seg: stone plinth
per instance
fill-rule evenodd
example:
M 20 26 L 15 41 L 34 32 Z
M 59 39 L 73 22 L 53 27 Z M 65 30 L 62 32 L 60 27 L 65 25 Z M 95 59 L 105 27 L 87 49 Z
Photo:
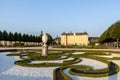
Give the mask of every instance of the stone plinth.
M 42 56 L 47 56 L 48 54 L 48 47 L 45 43 L 42 47 Z
M 48 54 L 48 47 L 46 43 L 47 43 L 48 39 L 48 37 L 46 33 L 44 33 L 42 37 L 43 44 L 42 49 L 42 56 L 47 56 Z

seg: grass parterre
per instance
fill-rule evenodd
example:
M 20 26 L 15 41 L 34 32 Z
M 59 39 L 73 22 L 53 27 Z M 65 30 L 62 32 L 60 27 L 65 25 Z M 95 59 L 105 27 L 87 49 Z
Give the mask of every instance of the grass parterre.
M 25 51 L 20 51 L 16 53 L 14 52 L 10 54 L 7 54 L 7 56 L 19 56 L 19 57 L 21 60 L 16 61 L 15 64 L 20 66 L 33 67 L 59 67 L 55 69 L 53 73 L 53 79 L 56 80 L 62 79 L 64 80 L 68 79 L 66 80 L 72 80 L 72 78 L 66 74 L 65 74 L 64 70 L 67 69 L 69 70 L 69 74 L 76 75 L 76 76 L 93 77 L 97 78 L 98 77 L 102 77 L 109 76 L 115 74 L 119 72 L 119 66 L 110 60 L 120 60 L 120 57 L 103 57 L 106 56 L 111 56 L 113 54 L 119 54 L 119 52 L 111 51 L 113 52 L 107 51 L 92 51 L 76 50 L 49 50 L 49 55 L 45 57 L 41 56 L 41 50 L 23 50 Z M 95 60 L 106 64 L 108 66 L 105 68 L 99 69 L 95 69 L 91 66 L 85 65 L 75 65 L 73 64 L 80 63 L 82 60 L 82 58 L 87 58 Z M 56 60 L 60 61 L 58 60 L 63 60 L 63 62 L 61 63 L 55 63 L 54 60 L 56 61 Z M 81 54 L 72 54 L 75 52 L 85 52 Z M 30 63 L 33 61 L 41 61 L 41 63 Z M 54 62 L 48 62 L 52 60 Z M 71 59 L 69 61 L 69 58 L 73 58 Z M 60 77 L 62 78 L 57 78 Z M 45 62 L 42 62 L 43 61 Z

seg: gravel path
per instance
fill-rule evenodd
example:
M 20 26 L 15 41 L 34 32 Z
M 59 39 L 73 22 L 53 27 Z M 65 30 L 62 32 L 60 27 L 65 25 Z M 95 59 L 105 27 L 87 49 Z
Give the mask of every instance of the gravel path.
M 25 67 L 14 65 L 14 61 L 17 60 L 13 57 L 9 57 L 4 55 L 6 54 L 2 52 L 0 55 L 0 80 L 52 80 L 53 78 L 53 70 L 57 67 L 51 67 L 47 68 L 45 67 L 35 68 Z M 119 73 L 108 77 L 96 78 L 81 77 L 77 76 L 73 76 L 71 75 L 73 79 L 74 80 L 120 80 L 120 71 Z M 105 68 L 106 66 L 107 65 L 101 62 L 98 62 L 98 61 L 85 58 L 82 59 L 84 60 L 80 63 L 78 63 L 78 64 L 82 65 L 80 64 L 92 66 L 96 69 L 101 68 Z M 114 62 L 120 66 L 120 60 L 114 60 L 116 61 L 112 61 Z M 69 74 L 68 72 L 68 68 L 67 70 L 63 71 L 67 74 Z M 112 55 L 115 56 L 119 56 L 117 55 Z
M 79 63 L 73 65 L 86 65 L 91 66 L 95 69 L 99 69 L 108 67 L 107 64 L 104 63 L 96 60 L 86 58 L 82 58 L 82 61 Z
M 120 72 L 117 72 L 119 73 L 111 76 L 106 77 L 96 78 L 86 77 L 74 76 L 70 74 L 69 74 L 68 70 L 70 69 L 65 69 L 64 72 L 65 73 L 70 76 L 71 76 L 73 80 L 120 80 Z M 107 67 L 107 65 L 103 63 L 98 61 L 85 58 L 82 59 L 84 60 L 80 63 L 75 64 L 75 65 L 79 65 L 83 64 L 84 65 L 93 66 L 95 70 L 96 69 L 99 68 L 103 68 Z M 120 54 L 113 54 L 110 56 L 105 56 L 108 57 L 120 57 Z M 120 66 L 120 60 L 112 60 L 112 61 Z
M 45 67 L 35 68 L 25 67 L 14 65 L 15 58 L 13 57 L 5 56 L 4 52 L 3 54 L 2 52 L 0 55 L 0 80 L 52 80 L 53 76 L 53 70 L 57 67 L 51 67 L 47 68 Z

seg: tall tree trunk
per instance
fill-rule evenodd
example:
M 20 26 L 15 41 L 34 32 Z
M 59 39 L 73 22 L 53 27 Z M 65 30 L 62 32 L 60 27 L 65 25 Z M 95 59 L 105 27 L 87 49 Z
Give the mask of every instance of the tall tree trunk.
M 117 37 L 117 48 L 119 48 L 119 39 Z

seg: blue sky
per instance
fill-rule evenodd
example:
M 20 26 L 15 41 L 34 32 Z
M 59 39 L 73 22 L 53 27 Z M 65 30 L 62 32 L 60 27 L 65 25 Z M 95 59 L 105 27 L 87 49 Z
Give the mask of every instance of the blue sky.
M 13 32 L 18 32 L 32 34 L 39 35 L 41 31 L 42 30 L 50 34 L 54 37 L 59 36 L 63 32 L 82 32 L 87 31 L 90 37 L 91 36 L 100 36 L 102 32 L 106 30 L 109 26 L 119 20 L 120 20 L 120 0 L 0 0 L 0 30 L 5 30 Z

